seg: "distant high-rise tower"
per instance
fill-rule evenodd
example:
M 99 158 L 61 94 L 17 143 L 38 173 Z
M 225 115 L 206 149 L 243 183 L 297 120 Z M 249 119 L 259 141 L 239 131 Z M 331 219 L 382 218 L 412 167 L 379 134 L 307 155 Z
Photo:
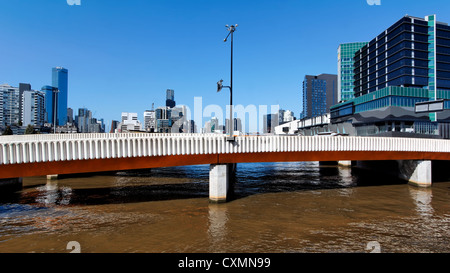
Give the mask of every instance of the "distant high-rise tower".
M 55 100 L 54 87 L 46 85 L 41 88 L 41 93 L 42 91 L 45 95 L 45 115 L 44 119 L 46 123 L 48 123 L 53 124 L 55 115 L 54 116 L 55 104 Z
M 59 125 L 59 126 L 67 124 L 67 118 L 68 96 L 68 70 L 62 67 L 56 67 L 52 69 L 52 87 L 58 88 L 59 92 L 57 93 L 56 108 L 56 120 L 55 124 Z
M 337 84 L 337 75 L 327 74 L 321 74 L 317 76 L 310 75 L 306 75 L 303 82 L 303 118 L 310 118 L 320 116 L 330 112 L 329 111 L 330 107 L 338 103 Z
M 24 123 L 22 117 L 23 119 L 23 109 L 24 111 L 23 104 L 23 95 L 24 91 L 28 91 L 32 90 L 31 87 L 31 85 L 27 83 L 19 83 L 19 114 L 20 122 L 21 120 L 23 124 Z
M 174 98 L 174 90 L 170 89 L 167 89 L 166 92 L 166 106 L 171 108 L 175 107 L 176 104 Z

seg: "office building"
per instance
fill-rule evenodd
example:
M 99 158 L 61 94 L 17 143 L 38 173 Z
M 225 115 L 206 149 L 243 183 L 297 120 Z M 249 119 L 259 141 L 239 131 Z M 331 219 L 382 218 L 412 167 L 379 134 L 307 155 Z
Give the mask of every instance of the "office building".
M 44 109 L 45 101 L 45 96 L 43 92 L 32 90 L 22 91 L 22 101 L 21 103 L 22 107 L 21 111 L 22 115 L 22 125 L 25 126 L 31 125 L 34 126 L 39 127 L 44 125 L 45 117 L 45 107 Z
M 293 121 L 294 119 L 295 121 L 294 113 L 292 111 L 288 110 L 285 110 L 281 109 L 278 111 L 279 123 L 280 124 L 281 124 Z
M 120 122 L 116 120 L 112 120 L 111 124 L 110 133 L 118 133 L 118 129 L 120 128 L 119 126 Z
M 78 114 L 76 117 L 76 123 L 77 129 L 79 133 L 86 133 L 90 132 L 89 130 L 89 126 L 91 122 L 92 116 L 92 112 L 86 108 L 79 108 L 78 110 Z
M 234 135 L 238 135 L 242 133 L 243 133 L 242 127 L 242 123 L 240 118 L 234 118 L 233 121 L 233 133 Z M 229 134 L 229 127 L 230 129 L 229 123 L 229 119 L 226 119 L 225 124 L 225 128 L 226 134 Z
M 384 135 L 395 136 L 408 134 L 412 136 L 424 135 L 446 138 L 450 135 L 450 28 L 446 23 L 437 22 L 435 14 L 424 18 L 405 16 L 377 36 L 355 53 L 354 62 L 355 71 L 354 84 L 355 98 L 343 103 L 331 107 L 331 122 L 338 126 L 345 126 L 348 133 L 356 135 Z M 439 111 L 423 113 L 415 111 L 416 104 L 436 100 L 442 100 L 442 107 Z
M 156 118 L 155 111 L 153 110 L 146 110 L 144 113 L 144 127 L 147 132 L 156 132 Z
M 275 113 L 277 114 L 268 114 L 263 116 L 263 134 L 274 134 L 275 132 L 275 127 L 276 127 L 280 124 L 279 119 L 280 121 L 279 114 L 280 113 Z
M 447 24 L 436 21 L 435 15 L 425 17 L 425 19 L 409 16 L 404 17 L 377 36 L 355 54 L 355 97 L 361 96 L 391 86 L 426 88 L 430 90 L 430 98 L 435 99 L 435 90 L 450 90 L 450 66 L 446 63 L 450 62 L 449 51 L 450 28 Z
M 7 84 L 2 84 L 0 87 L 0 126 L 4 128 L 4 127 L 14 125 L 18 125 L 21 119 L 20 114 L 20 93 L 19 88 L 11 86 Z
M 367 44 L 367 42 L 358 42 L 354 43 L 347 43 L 339 45 L 338 50 L 338 101 L 341 102 L 354 98 L 354 64 L 353 59 L 357 51 Z
M 211 120 L 206 122 L 205 124 L 204 131 L 202 132 L 207 133 L 214 133 L 218 132 L 223 133 L 223 131 L 220 131 L 219 125 L 219 121 L 217 117 L 212 117 Z
M 67 124 L 67 118 L 68 96 L 68 70 L 62 67 L 56 67 L 52 69 L 52 86 L 58 89 L 56 96 L 56 120 L 55 124 L 61 126 Z
M 166 107 L 172 108 L 175 107 L 176 104 L 174 98 L 174 90 L 170 89 L 167 89 L 166 92 Z
M 95 118 L 91 118 L 89 121 L 88 128 L 88 132 L 91 133 L 103 133 L 104 131 L 104 126 L 103 121 L 102 119 L 98 120 Z
M 46 85 L 41 88 L 41 92 L 45 94 L 45 100 L 44 104 L 45 108 L 45 115 L 44 120 L 45 118 L 45 123 L 54 124 L 55 114 L 54 116 L 55 110 L 55 102 L 56 96 L 55 94 L 56 88 L 52 87 L 53 86 Z
M 72 124 L 74 123 L 73 110 L 73 109 L 69 107 L 67 110 L 67 122 Z
M 327 74 L 321 74 L 317 76 L 306 75 L 303 82 L 302 96 L 303 98 L 303 110 L 302 112 L 303 118 L 308 118 L 320 116 L 325 114 L 329 112 L 330 107 L 338 102 L 337 75 Z
M 122 112 L 121 117 L 121 121 L 118 126 L 119 130 L 123 133 L 126 132 L 138 131 L 142 131 L 142 125 L 138 119 L 138 114 L 136 113 Z
M 91 111 L 86 108 L 79 108 L 78 111 L 78 115 L 75 116 L 75 123 L 77 130 L 77 132 L 82 133 L 101 133 L 105 132 L 105 127 L 103 119 L 97 119 L 93 117 L 92 111 Z M 66 124 L 70 124 L 69 122 Z
M 188 120 L 188 125 L 186 129 L 185 133 L 197 133 L 197 130 L 196 125 L 194 121 L 195 120 Z M 221 131 L 224 132 L 224 127 L 225 126 L 221 125 L 219 126 L 219 130 L 223 130 Z
M 167 133 L 171 132 L 172 122 L 171 118 L 172 114 L 172 110 L 170 107 L 166 106 L 167 107 L 159 107 L 155 109 L 156 127 L 156 132 L 163 133 Z
M 157 107 L 155 111 L 155 116 L 157 120 L 160 119 L 170 119 L 172 110 L 168 107 Z
M 157 119 L 157 120 L 156 124 L 157 132 L 162 133 L 170 133 L 172 130 L 172 123 L 170 119 Z
M 31 84 L 27 83 L 19 83 L 19 111 L 20 121 L 22 121 L 22 124 L 25 124 L 22 119 L 23 115 L 23 104 L 22 106 L 23 100 L 23 95 L 24 91 L 28 91 L 32 90 L 31 88 Z

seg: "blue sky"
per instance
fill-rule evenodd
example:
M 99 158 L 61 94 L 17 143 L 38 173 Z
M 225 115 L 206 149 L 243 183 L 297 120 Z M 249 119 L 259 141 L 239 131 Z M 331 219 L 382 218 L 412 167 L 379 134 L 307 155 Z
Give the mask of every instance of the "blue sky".
M 234 103 L 245 105 L 269 105 L 279 104 L 282 109 L 290 109 L 298 118 L 301 107 L 301 86 L 304 76 L 325 73 L 337 74 L 337 48 L 340 43 L 369 41 L 406 14 L 421 17 L 436 13 L 439 21 L 450 23 L 450 3 L 446 0 L 382 0 L 379 6 L 368 5 L 366 0 L 319 0 L 313 1 L 295 0 L 242 0 L 238 1 L 200 0 L 81 0 L 81 6 L 69 6 L 65 0 L 0 0 L 1 21 L 0 26 L 0 61 L 0 84 L 7 83 L 17 87 L 20 82 L 30 83 L 35 90 L 51 83 L 51 67 L 62 66 L 69 69 L 69 106 L 75 110 L 84 106 L 93 111 L 96 118 L 104 118 L 108 126 L 112 119 L 119 120 L 122 111 L 137 112 L 141 121 L 143 110 L 150 109 L 153 102 L 156 107 L 165 105 L 165 89 L 174 89 L 176 104 L 184 104 L 193 109 L 194 97 L 202 97 L 203 105 L 215 104 L 223 106 L 229 103 L 229 91 L 216 93 L 216 83 L 220 78 L 228 85 L 230 70 L 230 43 L 222 42 L 227 34 L 225 24 L 239 24 L 234 37 Z

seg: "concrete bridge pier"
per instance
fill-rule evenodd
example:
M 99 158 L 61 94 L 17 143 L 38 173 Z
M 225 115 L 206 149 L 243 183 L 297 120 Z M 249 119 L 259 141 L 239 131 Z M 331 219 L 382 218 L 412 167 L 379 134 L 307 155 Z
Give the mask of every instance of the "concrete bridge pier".
M 432 160 L 399 160 L 397 161 L 399 168 L 399 177 L 402 179 L 407 180 L 409 184 L 420 187 L 431 187 L 432 183 Z
M 432 183 L 432 160 L 394 160 L 386 161 L 382 160 L 380 161 L 357 161 L 355 167 L 377 172 L 392 176 L 395 176 L 401 179 L 408 181 L 409 184 L 420 187 L 431 187 Z
M 236 169 L 236 163 L 230 164 L 210 164 L 209 185 L 209 199 L 211 203 L 223 203 L 228 201 L 230 196 L 233 192 L 234 188 L 234 177 Z
M 60 177 L 59 176 L 58 174 L 50 174 L 52 175 L 48 175 L 46 176 L 47 180 L 56 180 Z
M 340 160 L 342 161 L 338 161 L 338 165 L 340 166 L 347 167 L 351 167 L 352 165 L 352 161 L 348 160 Z

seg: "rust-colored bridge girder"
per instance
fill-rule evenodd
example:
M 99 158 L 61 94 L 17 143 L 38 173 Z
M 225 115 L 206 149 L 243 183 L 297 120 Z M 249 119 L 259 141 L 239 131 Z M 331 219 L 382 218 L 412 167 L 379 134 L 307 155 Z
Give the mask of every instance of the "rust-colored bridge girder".
M 382 151 L 304 151 L 300 152 L 274 152 L 240 153 L 208 154 L 180 155 L 152 156 L 79 160 L 42 162 L 11 164 L 4 164 L 0 165 L 0 179 L 22 177 L 39 176 L 53 174 L 67 174 L 112 171 L 166 167 L 190 165 L 265 162 L 289 162 L 312 161 L 327 161 L 356 160 L 364 161 L 377 160 L 450 160 L 450 153 L 430 152 Z

